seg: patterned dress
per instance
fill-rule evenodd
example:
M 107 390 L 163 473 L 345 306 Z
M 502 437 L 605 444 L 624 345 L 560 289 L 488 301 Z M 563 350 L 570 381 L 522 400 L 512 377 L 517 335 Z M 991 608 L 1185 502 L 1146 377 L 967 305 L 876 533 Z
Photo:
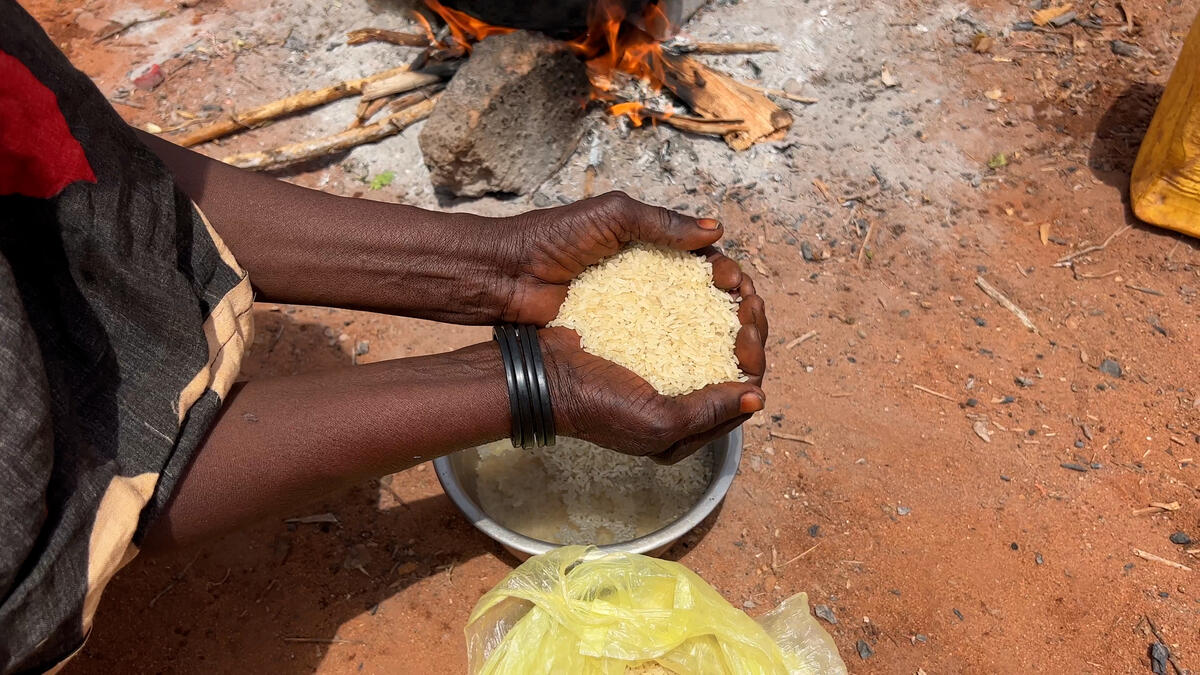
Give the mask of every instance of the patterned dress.
M 142 537 L 164 507 L 214 419 L 238 371 L 244 348 L 250 339 L 252 291 L 247 275 L 157 157 L 143 146 L 85 74 L 74 69 L 39 26 L 14 0 L 0 0 L 0 673 L 53 671 L 82 646 L 105 585 L 138 551 Z

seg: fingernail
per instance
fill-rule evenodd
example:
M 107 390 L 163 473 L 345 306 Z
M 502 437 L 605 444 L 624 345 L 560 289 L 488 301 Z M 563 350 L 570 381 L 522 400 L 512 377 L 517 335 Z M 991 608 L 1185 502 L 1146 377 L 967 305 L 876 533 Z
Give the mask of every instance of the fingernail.
M 740 401 L 740 412 L 743 414 L 750 414 L 763 410 L 765 401 L 760 395 L 753 393 L 746 393 L 741 396 Z
M 715 230 L 719 228 L 720 224 L 717 220 L 709 218 L 702 218 L 695 221 L 700 228 L 708 230 Z

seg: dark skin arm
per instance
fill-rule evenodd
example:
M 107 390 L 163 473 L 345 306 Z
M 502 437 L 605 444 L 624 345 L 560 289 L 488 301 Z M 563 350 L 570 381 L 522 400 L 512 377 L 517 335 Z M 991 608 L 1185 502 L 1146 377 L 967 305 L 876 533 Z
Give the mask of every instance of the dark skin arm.
M 250 275 L 260 299 L 376 310 L 456 323 L 514 322 L 543 324 L 555 317 L 571 280 L 587 267 L 635 240 L 699 251 L 713 263 L 714 283 L 741 299 L 736 354 L 749 382 L 718 384 L 679 398 L 662 397 L 633 372 L 582 351 L 572 330 L 545 329 L 542 336 L 558 432 L 662 462 L 676 462 L 762 408 L 767 328 L 763 303 L 737 265 L 710 246 L 721 236 L 720 225 L 644 204 L 617 193 L 563 207 L 496 219 L 337 197 L 245 172 L 144 134 L 147 145 L 165 161 Z M 282 511 L 327 492 L 465 448 L 507 437 L 510 424 L 506 388 L 497 348 L 488 343 L 451 353 L 300 376 L 259 380 L 237 386 L 145 545 L 152 549 L 198 540 Z

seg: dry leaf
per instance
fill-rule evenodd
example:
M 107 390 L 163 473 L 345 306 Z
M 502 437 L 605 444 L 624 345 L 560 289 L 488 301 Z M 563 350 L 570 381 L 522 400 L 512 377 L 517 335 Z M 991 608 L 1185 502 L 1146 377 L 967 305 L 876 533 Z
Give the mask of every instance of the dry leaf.
M 1041 242 L 1043 246 L 1048 245 L 1049 241 L 1050 223 L 1046 222 L 1039 225 L 1039 233 Z
M 990 443 L 991 439 L 991 433 L 984 421 L 978 420 L 973 425 L 973 429 L 976 435 L 985 442 Z
M 148 122 L 143 125 L 146 132 L 153 134 L 160 134 L 164 131 L 160 126 L 152 122 Z
M 998 100 L 1003 97 L 1003 93 L 1001 89 L 998 88 L 990 90 L 984 92 L 985 97 L 991 100 Z
M 1032 19 L 1034 24 L 1038 26 L 1045 26 L 1055 19 L 1073 10 L 1072 5 L 1067 5 L 1060 5 L 1033 12 Z
M 975 53 L 988 53 L 994 46 L 995 42 L 993 38 L 982 33 L 977 33 L 972 40 L 972 48 Z
M 884 65 L 881 72 L 881 80 L 885 87 L 895 87 L 900 84 L 900 80 Z

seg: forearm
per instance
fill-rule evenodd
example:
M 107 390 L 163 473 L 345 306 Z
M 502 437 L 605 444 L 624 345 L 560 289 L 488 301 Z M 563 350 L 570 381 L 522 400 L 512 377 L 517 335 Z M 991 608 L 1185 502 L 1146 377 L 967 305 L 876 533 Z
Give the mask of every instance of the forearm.
M 179 486 L 165 514 L 153 526 L 145 544 L 150 548 L 162 548 L 210 537 L 363 480 L 399 471 L 450 452 L 507 437 L 511 423 L 500 353 L 492 342 L 441 355 L 398 360 L 314 374 L 251 381 L 234 390 Z
M 198 205 L 241 265 L 247 269 L 260 300 L 364 309 L 458 323 L 484 324 L 495 322 L 507 297 L 497 281 L 512 252 L 505 239 L 511 233 L 491 219 L 465 214 L 440 213 L 409 206 L 341 197 L 312 190 L 227 165 L 140 131 L 140 138 L 171 170 L 179 187 Z

